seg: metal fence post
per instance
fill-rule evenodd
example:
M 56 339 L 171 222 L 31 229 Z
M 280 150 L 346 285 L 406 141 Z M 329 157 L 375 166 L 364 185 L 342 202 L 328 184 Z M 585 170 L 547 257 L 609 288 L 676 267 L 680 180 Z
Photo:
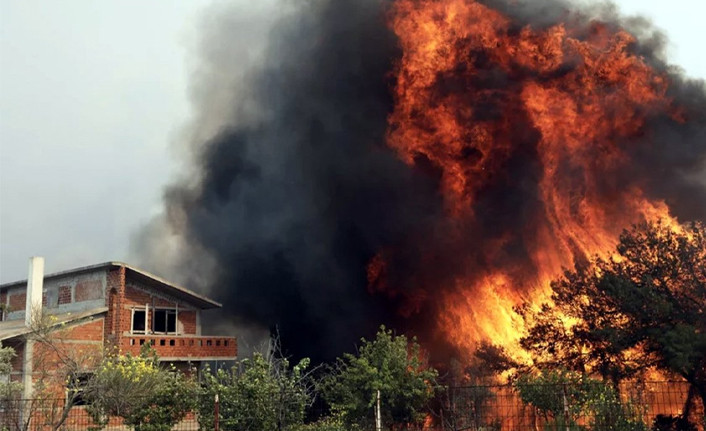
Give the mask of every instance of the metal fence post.
M 214 420 L 214 429 L 215 431 L 219 431 L 219 395 L 215 393 L 215 397 Z

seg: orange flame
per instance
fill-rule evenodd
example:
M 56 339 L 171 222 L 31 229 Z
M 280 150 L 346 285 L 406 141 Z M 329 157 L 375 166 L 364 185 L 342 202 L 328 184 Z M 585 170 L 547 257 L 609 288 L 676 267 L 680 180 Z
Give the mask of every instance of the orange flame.
M 622 229 L 642 220 L 672 219 L 667 204 L 647 198 L 638 179 L 627 179 L 619 174 L 630 163 L 628 152 L 645 130 L 650 113 L 663 112 L 678 121 L 680 116 L 666 96 L 667 79 L 653 70 L 629 48 L 636 41 L 629 33 L 598 22 L 574 25 L 560 24 L 547 28 L 518 27 L 510 18 L 473 0 L 398 0 L 391 8 L 389 24 L 398 37 L 403 54 L 396 68 L 395 107 L 389 118 L 388 144 L 408 165 L 416 165 L 420 157 L 438 169 L 448 221 L 466 223 L 476 219 L 478 200 L 488 185 L 513 175 L 507 169 L 510 159 L 526 154 L 536 173 L 532 223 L 506 235 L 522 240 L 528 258 L 512 261 L 493 258 L 507 240 L 501 235 L 478 245 L 486 256 L 483 269 L 474 274 L 460 274 L 442 293 L 438 332 L 449 342 L 463 351 L 472 352 L 479 341 L 488 340 L 511 348 L 521 334 L 523 324 L 511 308 L 520 302 L 546 299 L 550 281 L 581 257 L 610 254 Z M 380 280 L 386 273 L 385 255 L 379 254 L 369 265 L 368 278 L 374 289 L 393 289 Z

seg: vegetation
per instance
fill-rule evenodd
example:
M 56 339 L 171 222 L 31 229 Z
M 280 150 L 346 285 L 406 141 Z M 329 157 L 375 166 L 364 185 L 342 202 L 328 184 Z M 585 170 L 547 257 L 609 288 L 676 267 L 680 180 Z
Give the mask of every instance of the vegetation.
M 292 431 L 360 431 L 358 428 L 345 425 L 343 421 L 339 418 L 335 418 L 327 417 L 316 422 L 304 425 L 300 425 L 292 428 Z
M 9 412 L 17 406 L 17 401 L 21 396 L 22 386 L 18 383 L 12 382 L 10 378 L 10 374 L 12 370 L 12 366 L 11 362 L 15 355 L 15 351 L 10 347 L 3 347 L 0 341 L 0 412 Z M 0 430 L 4 431 L 7 430 L 12 426 L 16 426 L 19 418 L 15 418 L 5 414 L 0 414 Z
M 20 384 L 11 381 L 10 376 L 12 369 L 11 361 L 16 355 L 15 351 L 10 347 L 3 347 L 0 340 L 0 399 L 4 400 L 8 398 L 13 398 L 20 392 Z
M 379 394 L 380 413 L 385 429 L 402 429 L 421 424 L 430 414 L 432 400 L 443 414 L 437 415 L 437 424 L 448 429 L 500 429 L 498 420 L 490 413 L 497 393 L 491 386 L 503 370 L 514 369 L 513 388 L 524 402 L 542 415 L 548 430 L 582 430 L 645 431 L 643 402 L 619 391 L 625 379 L 639 379 L 644 371 L 656 368 L 666 375 L 679 376 L 691 385 L 682 417 L 658 417 L 653 427 L 660 430 L 695 429 L 689 421 L 700 397 L 706 412 L 706 227 L 700 222 L 679 227 L 656 223 L 636 226 L 622 234 L 614 256 L 580 262 L 552 284 L 552 301 L 534 310 L 528 304 L 518 309 L 530 326 L 520 344 L 533 355 L 533 367 L 516 364 L 500 346 L 480 345 L 475 357 L 450 366 L 446 380 L 460 391 L 438 391 L 438 372 L 429 366 L 417 342 L 381 326 L 373 341 L 363 338 L 355 354 L 345 354 L 327 367 L 310 370 L 308 358 L 293 365 L 275 349 L 275 355 L 259 355 L 239 361 L 233 369 L 204 374 L 200 385 L 180 373 L 161 368 L 155 353 L 146 347 L 138 357 L 108 355 L 96 362 L 96 351 L 68 349 L 62 343 L 64 328 L 43 315 L 35 321 L 27 340 L 35 343 L 39 374 L 34 388 L 38 401 L 56 395 L 52 388 L 69 386 L 66 403 L 42 413 L 53 429 L 59 429 L 73 406 L 80 401 L 87 401 L 87 410 L 101 427 L 112 416 L 120 417 L 137 431 L 166 431 L 194 410 L 202 430 L 214 429 L 215 396 L 219 398 L 219 419 L 222 430 L 250 430 L 331 431 L 372 429 Z M 14 352 L 0 345 L 0 394 L 4 400 L 18 399 L 18 386 L 3 380 Z M 330 416 L 321 418 L 310 411 L 319 395 L 318 403 Z M 28 422 L 12 429 L 25 430 Z M 40 370 L 59 370 L 50 374 Z
M 87 410 L 100 430 L 105 425 L 111 416 L 122 418 L 125 424 L 133 426 L 136 431 L 168 431 L 194 408 L 198 388 L 194 381 L 173 369 L 160 368 L 157 356 L 147 343 L 143 348 L 139 356 L 108 356 L 97 368 L 94 375 L 88 381 L 82 395 L 87 404 Z
M 698 394 L 706 408 L 706 229 L 700 222 L 679 227 L 654 223 L 639 225 L 621 235 L 615 255 L 609 259 L 597 258 L 581 263 L 552 284 L 552 304 L 544 304 L 539 312 L 532 312 L 527 306 L 520 310 L 527 320 L 533 322 L 527 336 L 521 340 L 522 346 L 533 353 L 539 366 L 557 369 L 563 367 L 582 374 L 594 373 L 611 382 L 616 389 L 622 380 L 636 376 L 652 367 L 684 378 L 692 387 L 684 413 L 688 417 L 693 395 Z
M 369 341 L 363 338 L 356 354 L 346 354 L 329 369 L 329 373 L 323 380 L 321 386 L 323 397 L 329 404 L 333 413 L 341 418 L 346 425 L 368 427 L 374 423 L 373 407 L 377 401 L 377 395 L 379 390 L 382 421 L 387 426 L 416 424 L 423 420 L 428 401 L 433 397 L 437 372 L 427 365 L 416 339 L 409 340 L 403 335 L 396 335 L 382 325 L 374 341 Z
M 515 381 L 514 385 L 524 402 L 533 406 L 542 414 L 547 425 L 544 429 L 553 430 L 576 430 L 586 428 L 578 425 L 578 418 L 589 418 L 589 429 L 619 431 L 646 431 L 647 427 L 642 421 L 641 417 L 644 412 L 637 408 L 634 402 L 623 402 L 615 389 L 604 382 L 579 373 L 563 370 L 543 370 L 537 374 L 523 374 Z
M 313 398 L 313 385 L 308 372 L 309 360 L 303 359 L 291 368 L 287 359 L 273 355 L 266 357 L 256 352 L 251 359 L 243 359 L 231 371 L 219 370 L 213 374 L 208 372 L 204 373 L 202 394 L 198 406 L 198 420 L 202 430 L 214 430 L 215 395 L 219 396 L 220 423 L 222 428 L 232 430 L 263 431 L 289 429 L 293 426 L 303 424 L 306 407 L 311 405 Z

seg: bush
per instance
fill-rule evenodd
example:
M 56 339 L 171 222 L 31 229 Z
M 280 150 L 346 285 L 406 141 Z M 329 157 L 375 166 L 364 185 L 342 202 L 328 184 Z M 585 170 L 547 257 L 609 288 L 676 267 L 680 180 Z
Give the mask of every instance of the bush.
M 234 367 L 229 371 L 219 370 L 214 374 L 204 372 L 202 393 L 198 406 L 198 419 L 201 430 L 214 430 L 214 398 L 218 393 L 220 424 L 222 428 L 235 431 L 268 431 L 276 429 L 286 429 L 303 423 L 305 410 L 312 398 L 309 388 L 308 378 L 305 371 L 309 363 L 308 359 L 304 359 L 290 369 L 288 360 L 281 358 L 266 358 L 257 352 L 252 359 L 245 359 L 239 362 L 239 367 Z
M 339 418 L 335 418 L 329 417 L 320 420 L 314 423 L 303 425 L 297 426 L 291 429 L 294 431 L 360 431 L 360 428 L 353 426 L 353 427 L 345 425 L 343 421 Z
M 87 402 L 87 411 L 100 428 L 104 427 L 111 416 L 121 417 L 125 424 L 134 427 L 135 431 L 168 431 L 194 408 L 197 389 L 196 382 L 173 369 L 161 369 L 154 351 L 146 346 L 139 357 L 129 355 L 109 357 L 102 362 L 89 382 L 84 395 Z

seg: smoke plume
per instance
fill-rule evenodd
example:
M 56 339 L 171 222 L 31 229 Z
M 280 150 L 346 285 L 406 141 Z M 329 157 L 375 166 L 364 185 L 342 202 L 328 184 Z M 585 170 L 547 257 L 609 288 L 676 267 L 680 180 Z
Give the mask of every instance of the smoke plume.
M 470 51 L 477 73 L 470 79 L 463 74 L 471 61 L 461 60 L 456 68 L 436 75 L 425 91 L 430 95 L 429 112 L 446 104 L 449 94 L 463 94 L 458 99 L 475 111 L 468 119 L 454 113 L 456 122 L 499 124 L 511 112 L 517 116 L 495 131 L 490 142 L 510 142 L 502 155 L 494 156 L 469 134 L 467 145 L 451 155 L 442 138 L 410 151 L 405 140 L 412 136 L 431 136 L 437 123 L 424 120 L 426 109 L 402 110 L 405 63 L 404 21 L 427 5 L 444 1 L 320 0 L 265 7 L 259 16 L 270 32 L 254 38 L 228 7 L 212 12 L 202 45 L 195 85 L 197 116 L 190 130 L 185 175 L 165 192 L 165 217 L 155 221 L 140 242 L 146 265 L 166 271 L 165 258 L 180 281 L 225 303 L 221 318 L 243 325 L 277 328 L 289 354 L 326 359 L 352 348 L 359 336 L 370 336 L 381 322 L 415 334 L 440 353 L 459 347 L 438 322 L 456 323 L 447 303 L 460 289 L 482 298 L 484 289 L 510 289 L 520 298 L 532 297 L 522 278 L 543 279 L 535 263 L 542 238 L 537 232 L 547 226 L 546 160 L 541 153 L 543 131 L 514 96 L 528 82 L 549 82 L 571 73 L 583 63 L 572 58 L 548 75 L 522 67 L 504 68 L 493 65 L 489 49 Z M 594 194 L 607 211 L 628 212 L 621 189 L 636 188 L 647 202 L 663 202 L 679 221 L 706 217 L 706 188 L 701 181 L 706 153 L 706 99 L 703 82 L 689 81 L 663 60 L 664 38 L 642 19 L 618 20 L 609 6 L 580 9 L 556 0 L 524 1 L 487 0 L 480 3 L 509 19 L 508 39 L 528 28 L 548 29 L 563 21 L 571 22 L 575 39 L 589 39 L 596 20 L 609 29 L 625 28 L 638 39 L 625 49 L 669 81 L 666 96 L 679 111 L 637 110 L 647 121 L 635 131 L 608 136 L 630 162 L 608 169 L 596 168 L 595 182 L 583 184 L 593 162 L 578 168 L 567 161 L 556 169 L 581 194 Z M 456 191 L 445 156 L 479 174 L 465 178 L 461 191 Z M 621 112 L 606 112 L 610 120 L 619 121 Z M 260 52 L 251 46 L 256 41 L 266 41 Z M 572 254 L 581 255 L 580 244 L 572 244 Z M 468 315 L 479 314 L 470 301 Z M 460 37 L 454 46 L 472 43 Z M 639 220 L 631 215 L 615 222 Z M 503 268 L 502 277 L 489 270 Z

